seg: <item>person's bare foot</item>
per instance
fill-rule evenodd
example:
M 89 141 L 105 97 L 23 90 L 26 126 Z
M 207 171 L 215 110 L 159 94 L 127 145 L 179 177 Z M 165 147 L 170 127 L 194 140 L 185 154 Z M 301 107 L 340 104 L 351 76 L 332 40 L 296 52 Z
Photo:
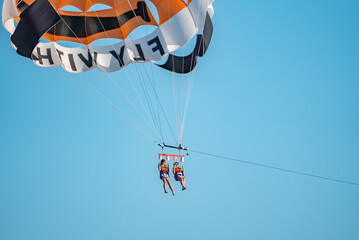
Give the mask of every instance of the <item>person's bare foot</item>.
M 175 196 L 175 193 L 173 191 L 173 196 Z
M 168 193 L 165 189 L 164 193 L 168 194 Z
M 186 187 L 183 187 L 182 190 L 183 191 L 187 189 Z

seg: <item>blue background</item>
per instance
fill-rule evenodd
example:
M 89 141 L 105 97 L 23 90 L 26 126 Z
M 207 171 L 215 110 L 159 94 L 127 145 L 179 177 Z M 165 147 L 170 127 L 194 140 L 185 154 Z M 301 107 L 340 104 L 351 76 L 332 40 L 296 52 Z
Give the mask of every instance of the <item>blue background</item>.
M 161 149 L 127 123 L 109 103 L 90 86 L 94 86 L 146 130 L 151 132 L 115 89 L 109 78 L 113 78 L 135 100 L 124 70 L 108 75 L 95 70 L 82 74 L 70 74 L 59 68 L 42 68 L 17 55 L 10 45 L 9 34 L 1 27 L 0 34 L 1 47 L 0 114 L 0 239 L 8 240 L 79 239 L 153 239 L 157 238 L 190 239 L 359 239 L 359 187 L 355 186 L 287 173 L 206 156 L 191 152 L 185 163 L 188 190 L 182 192 L 178 183 L 171 179 L 176 191 L 176 197 L 164 194 L 157 170 L 157 154 Z M 359 183 L 359 160 L 359 47 L 359 1 L 308 1 L 259 0 L 245 1 L 215 1 L 214 33 L 210 48 L 196 70 L 193 92 L 183 140 L 183 144 L 197 150 Z M 153 68 L 161 97 L 171 122 L 175 122 L 173 101 L 172 74 Z M 128 66 L 128 73 L 133 74 L 135 66 Z

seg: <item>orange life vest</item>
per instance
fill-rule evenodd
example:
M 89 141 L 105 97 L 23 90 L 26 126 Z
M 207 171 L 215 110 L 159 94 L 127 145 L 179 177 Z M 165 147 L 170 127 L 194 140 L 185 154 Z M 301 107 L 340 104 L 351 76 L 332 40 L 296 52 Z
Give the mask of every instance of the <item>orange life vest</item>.
M 161 166 L 161 172 L 163 173 L 167 173 L 169 170 L 167 166 L 165 167 Z
M 175 170 L 176 173 L 183 173 L 183 170 L 179 167 L 178 166 Z

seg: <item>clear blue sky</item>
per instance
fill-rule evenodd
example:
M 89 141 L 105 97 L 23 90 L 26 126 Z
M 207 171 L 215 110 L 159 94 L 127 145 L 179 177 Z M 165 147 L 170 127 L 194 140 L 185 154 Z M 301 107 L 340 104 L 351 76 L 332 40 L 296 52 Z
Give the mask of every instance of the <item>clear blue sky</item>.
M 82 76 L 108 97 L 125 112 L 131 113 L 131 107 L 121 99 L 108 78 L 96 69 L 84 74 L 70 74 L 59 68 L 40 68 L 28 60 L 17 55 L 10 45 L 9 34 L 1 27 L 0 102 L 0 240 L 41 240 L 156 239 L 160 238 L 181 239 L 289 239 L 293 240 L 314 239 L 359 239 L 359 187 L 277 171 L 192 153 L 185 162 L 188 190 L 182 192 L 178 183 L 174 183 L 176 196 L 164 195 L 156 167 L 158 147 L 120 118 L 112 107 L 82 80 Z M 205 57 L 199 61 L 183 142 L 192 149 L 359 183 L 359 27 L 359 2 L 354 0 L 340 1 L 286 1 L 282 0 L 218 1 L 214 3 L 214 33 L 211 45 Z M 154 68 L 165 105 L 173 105 L 171 75 Z M 110 75 L 133 97 L 125 73 L 121 71 Z M 134 119 L 140 121 L 140 117 L 133 115 Z

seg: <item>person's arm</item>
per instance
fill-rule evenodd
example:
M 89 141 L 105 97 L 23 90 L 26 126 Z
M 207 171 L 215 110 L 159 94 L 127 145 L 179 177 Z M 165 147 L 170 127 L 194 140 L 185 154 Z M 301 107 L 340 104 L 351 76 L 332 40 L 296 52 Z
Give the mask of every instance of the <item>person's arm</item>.
M 159 162 L 158 166 L 158 170 L 161 171 L 161 166 Z
M 175 176 L 175 167 L 172 168 L 172 172 Z
M 183 176 L 185 173 L 185 169 L 183 164 L 182 168 L 183 172 Z

